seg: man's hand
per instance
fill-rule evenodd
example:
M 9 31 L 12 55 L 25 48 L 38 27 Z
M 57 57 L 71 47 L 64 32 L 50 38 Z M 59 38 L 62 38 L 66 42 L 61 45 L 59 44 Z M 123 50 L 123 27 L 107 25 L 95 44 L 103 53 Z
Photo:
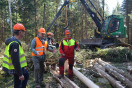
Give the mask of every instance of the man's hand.
M 19 75 L 19 80 L 24 80 L 24 76 L 22 74 L 20 77 Z
M 64 52 L 63 54 L 60 55 L 65 56 Z
M 57 52 L 54 48 L 53 51 L 54 54 Z
M 80 51 L 78 48 L 74 49 L 78 52 Z
M 37 55 L 39 58 L 41 56 L 38 52 Z

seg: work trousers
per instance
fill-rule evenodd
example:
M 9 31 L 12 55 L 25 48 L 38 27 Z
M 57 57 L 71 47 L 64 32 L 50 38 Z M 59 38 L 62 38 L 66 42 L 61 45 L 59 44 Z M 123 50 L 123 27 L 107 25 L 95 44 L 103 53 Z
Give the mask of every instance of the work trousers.
M 29 74 L 27 70 L 25 69 L 23 69 L 24 80 L 23 81 L 19 80 L 19 76 L 16 74 L 14 74 L 14 88 L 26 88 L 27 82 L 29 78 Z
M 74 61 L 74 57 L 67 57 L 61 56 L 61 58 L 59 60 L 59 70 L 61 75 L 64 75 L 64 64 L 67 59 L 68 59 L 69 68 L 68 71 L 69 78 L 72 78 L 73 76 L 73 69 Z
M 33 60 L 34 68 L 34 72 L 35 80 L 36 84 L 38 84 L 42 83 L 43 79 L 44 69 L 44 61 L 38 61 L 34 60 L 36 61 Z

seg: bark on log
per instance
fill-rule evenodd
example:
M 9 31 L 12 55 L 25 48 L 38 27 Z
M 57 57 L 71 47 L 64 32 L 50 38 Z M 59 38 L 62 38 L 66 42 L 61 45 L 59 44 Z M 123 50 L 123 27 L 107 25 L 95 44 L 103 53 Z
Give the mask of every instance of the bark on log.
M 100 60 L 97 60 L 99 64 L 103 65 L 103 66 L 107 65 L 111 67 L 111 68 L 115 70 L 122 75 L 131 81 L 132 81 L 132 76 L 131 75 L 124 72 L 124 71 L 117 68 L 111 65 L 106 62 L 103 61 L 99 59 Z
M 54 70 L 50 70 L 50 72 L 53 76 L 60 84 L 63 88 L 65 88 L 64 84 L 60 81 L 58 77 L 56 77 L 53 71 Z
M 50 69 L 50 71 L 53 76 L 60 84 L 63 88 L 81 88 L 79 87 L 75 84 L 75 83 L 70 80 L 65 76 L 63 76 L 65 77 L 60 79 L 55 75 L 58 75 L 58 72 L 54 71 L 55 70 Z
M 58 88 L 62 88 L 62 86 L 58 83 L 57 82 Z
M 79 88 L 76 84 L 65 76 L 63 77 L 70 82 L 74 88 Z
M 124 87 L 119 83 L 120 82 L 115 80 L 115 79 L 105 72 L 98 67 L 97 62 L 94 66 L 94 67 L 97 71 L 99 73 L 110 82 L 111 85 L 115 88 L 126 88 Z
M 73 67 L 73 72 L 85 85 L 90 88 L 98 88 L 100 87 L 95 84 L 89 79 L 77 70 Z
M 127 69 L 127 70 L 131 75 L 132 73 L 132 66 L 128 66 Z
M 108 72 L 109 74 L 113 76 L 127 86 L 127 88 L 132 88 L 132 82 L 128 79 L 126 78 L 122 75 L 112 68 L 111 67 L 110 65 L 103 65 Z M 102 61 L 98 61 L 101 65 L 101 62 L 104 62 Z
M 44 88 L 50 88 L 50 87 L 49 83 L 46 83 L 46 87 Z

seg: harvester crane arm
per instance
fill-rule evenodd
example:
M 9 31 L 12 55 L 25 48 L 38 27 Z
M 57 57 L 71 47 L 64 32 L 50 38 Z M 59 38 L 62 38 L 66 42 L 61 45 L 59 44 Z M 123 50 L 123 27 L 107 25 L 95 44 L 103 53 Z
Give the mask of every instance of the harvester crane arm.
M 85 0 L 80 0 L 83 5 L 87 11 L 90 15 L 93 20 L 98 28 L 99 32 L 101 31 L 101 25 L 102 27 L 101 21 L 97 16 L 90 8 L 86 2 Z
M 48 31 L 52 28 L 51 27 L 55 21 L 59 16 L 67 4 L 69 4 L 69 0 L 66 0 L 56 15 L 54 19 L 50 25 L 47 29 L 46 31 Z

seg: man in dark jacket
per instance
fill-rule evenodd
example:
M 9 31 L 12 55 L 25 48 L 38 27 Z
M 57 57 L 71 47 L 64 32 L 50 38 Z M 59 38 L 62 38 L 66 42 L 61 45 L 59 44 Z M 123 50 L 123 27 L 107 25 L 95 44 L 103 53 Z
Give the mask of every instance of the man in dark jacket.
M 26 31 L 24 26 L 22 24 L 18 23 L 16 24 L 15 24 L 13 28 L 14 36 L 13 35 L 10 39 L 9 37 L 5 42 L 6 46 L 4 57 L 2 67 L 3 65 L 3 70 L 8 73 L 10 74 L 14 74 L 14 88 L 26 88 L 27 83 L 29 76 L 28 72 L 27 71 L 24 67 L 28 66 L 27 65 L 26 59 L 24 55 L 24 52 L 21 46 L 21 44 L 19 40 L 23 37 L 24 37 L 25 31 Z

